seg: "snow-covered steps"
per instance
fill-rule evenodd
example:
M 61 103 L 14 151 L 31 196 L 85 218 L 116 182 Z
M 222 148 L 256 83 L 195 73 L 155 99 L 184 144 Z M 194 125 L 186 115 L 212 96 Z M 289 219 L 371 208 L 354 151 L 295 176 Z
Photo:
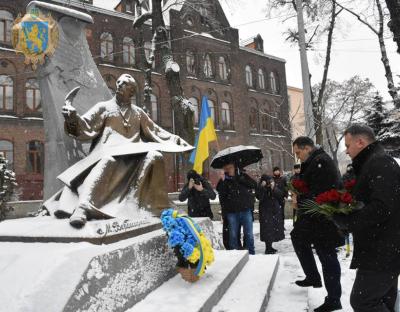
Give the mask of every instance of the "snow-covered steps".
M 234 282 L 217 305 L 212 310 L 212 312 L 234 312 L 238 311 L 257 312 L 264 312 L 268 302 L 271 289 L 274 283 L 279 263 L 279 255 L 273 255 L 269 256 L 265 255 L 250 256 L 250 257 L 248 262 Z
M 294 282 L 295 280 L 303 278 L 303 273 L 296 257 L 291 255 L 280 255 L 279 266 L 276 278 L 270 295 L 270 299 L 267 306 L 266 312 L 302 312 L 309 311 L 308 300 L 308 289 L 299 287 Z
M 127 311 L 132 312 L 182 312 L 202 312 L 211 311 L 212 307 L 216 305 L 249 260 L 249 256 L 247 251 L 221 251 L 215 250 L 215 262 L 208 269 L 206 273 L 198 282 L 191 284 L 183 280 L 180 275 L 175 276 L 151 293 L 143 300 Z

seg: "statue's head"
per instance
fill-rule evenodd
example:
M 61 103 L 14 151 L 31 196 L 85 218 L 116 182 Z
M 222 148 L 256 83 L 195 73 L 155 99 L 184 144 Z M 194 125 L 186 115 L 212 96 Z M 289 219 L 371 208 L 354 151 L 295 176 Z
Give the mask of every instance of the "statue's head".
M 127 74 L 122 74 L 118 79 L 116 82 L 116 88 L 117 86 L 116 94 L 124 97 L 128 97 L 130 98 L 134 96 L 136 92 L 137 84 L 135 80 L 131 75 Z

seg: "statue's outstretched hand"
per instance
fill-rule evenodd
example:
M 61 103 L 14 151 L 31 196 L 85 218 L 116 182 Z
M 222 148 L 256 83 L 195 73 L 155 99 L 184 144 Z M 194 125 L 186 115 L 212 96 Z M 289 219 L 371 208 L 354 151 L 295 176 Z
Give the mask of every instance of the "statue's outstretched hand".
M 66 103 L 62 108 L 62 113 L 65 120 L 71 120 L 75 119 L 77 114 L 76 110 L 73 106 L 68 103 Z
M 173 137 L 173 140 L 175 144 L 185 147 L 189 146 L 189 144 L 184 140 L 180 137 L 176 135 L 176 136 Z
M 72 121 L 76 120 L 77 113 L 75 108 L 71 105 L 73 101 L 80 89 L 80 87 L 76 87 L 73 89 L 66 95 L 64 105 L 62 108 L 62 113 L 66 121 Z

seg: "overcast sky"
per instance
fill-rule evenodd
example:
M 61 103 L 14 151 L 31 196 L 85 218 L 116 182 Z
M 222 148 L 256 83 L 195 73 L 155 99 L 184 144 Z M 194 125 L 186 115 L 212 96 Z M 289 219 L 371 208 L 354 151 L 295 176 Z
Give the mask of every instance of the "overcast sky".
M 341 12 L 343 29 L 336 33 L 337 39 L 334 43 L 329 74 L 330 79 L 342 81 L 356 74 L 364 78 L 369 78 L 380 92 L 385 99 L 389 100 L 383 66 L 380 60 L 379 44 L 376 36 L 365 26 L 358 22 L 346 12 Z M 270 54 L 286 59 L 287 84 L 291 86 L 302 87 L 300 59 L 298 47 L 286 42 L 284 33 L 290 23 L 282 24 L 282 18 L 273 18 L 285 13 L 274 12 L 271 19 L 253 22 L 267 17 L 266 8 L 267 0 L 219 0 L 232 27 L 238 28 L 240 39 L 246 39 L 259 33 L 263 37 L 265 53 Z M 321 51 L 308 53 L 309 66 L 313 85 L 321 80 L 324 62 L 324 58 L 318 56 L 318 52 L 324 55 L 325 46 L 321 45 Z M 390 37 L 386 43 L 389 58 L 396 84 L 400 81 L 396 75 L 400 75 L 400 54 L 396 54 L 396 46 Z M 292 24 L 296 24 L 296 19 L 292 19 Z

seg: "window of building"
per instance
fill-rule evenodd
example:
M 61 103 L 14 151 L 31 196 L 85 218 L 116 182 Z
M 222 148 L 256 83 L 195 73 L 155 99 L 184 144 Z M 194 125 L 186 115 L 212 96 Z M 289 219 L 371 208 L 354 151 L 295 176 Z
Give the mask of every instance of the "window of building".
M 40 112 L 42 111 L 41 98 L 39 87 L 37 80 L 37 79 L 33 78 L 27 80 L 25 85 L 26 95 L 26 106 L 33 112 Z
M 132 5 L 132 3 L 128 0 L 127 2 L 126 0 L 125 9 L 126 7 L 126 12 L 131 13 L 133 12 Z
M 200 15 L 204 17 L 208 17 L 209 15 L 209 13 L 208 8 L 203 5 L 200 5 L 199 9 Z
M 191 27 L 194 25 L 193 19 L 192 18 L 188 18 L 186 21 L 186 24 Z
M 258 127 L 258 112 L 256 107 L 251 107 L 250 110 L 249 121 L 250 127 L 252 131 L 257 131 Z
M 265 78 L 264 71 L 260 68 L 258 71 L 258 80 L 259 88 L 264 90 L 265 88 Z
M 2 154 L 8 161 L 8 167 L 9 169 L 13 169 L 13 143 L 10 141 L 4 140 L 0 140 L 0 154 Z
M 261 127 L 263 132 L 271 132 L 271 123 L 270 119 L 271 119 L 269 115 L 270 113 L 268 105 L 264 105 L 262 110 L 261 117 Z
M 224 57 L 222 56 L 221 55 L 218 59 L 218 67 L 220 79 L 225 80 L 227 80 L 228 73 L 227 69 L 227 65 Z
M 151 101 L 151 118 L 154 122 L 158 122 L 158 101 L 157 97 L 153 94 L 152 93 L 150 97 Z
M 253 87 L 253 81 L 252 70 L 250 66 L 248 64 L 245 68 L 245 72 L 246 82 L 247 86 L 252 87 Z
M 43 174 L 44 168 L 44 146 L 42 142 L 38 141 L 31 141 L 27 143 L 27 156 L 26 171 L 29 173 L 39 174 Z
M 14 19 L 12 14 L 8 11 L 0 10 L 0 42 L 4 42 L 9 43 L 11 42 L 11 31 Z
M 13 109 L 13 79 L 9 76 L 4 75 L 0 75 L 0 110 L 7 111 L 12 111 Z
M 197 126 L 199 125 L 199 111 L 198 102 L 197 98 L 192 97 L 188 99 L 191 103 L 193 107 L 194 111 L 194 125 Z
M 270 75 L 270 84 L 271 90 L 273 93 L 277 93 L 278 91 L 278 86 L 276 76 L 277 75 L 273 72 L 271 72 Z
M 111 34 L 106 32 L 107 33 L 102 33 L 100 37 L 101 45 L 101 57 L 105 60 L 109 61 L 113 61 L 113 38 Z
M 209 54 L 206 54 L 204 62 L 204 74 L 206 78 L 211 78 L 213 75 L 212 65 L 211 58 Z
M 229 129 L 232 128 L 231 115 L 231 111 L 229 103 L 225 102 L 224 101 L 221 105 L 221 118 L 222 124 L 225 129 Z
M 195 56 L 193 52 L 191 51 L 187 51 L 186 54 L 186 59 L 187 73 L 193 75 L 197 74 L 196 73 L 195 66 Z
M 134 65 L 135 63 L 135 47 L 133 41 L 133 39 L 128 37 L 124 37 L 123 42 L 123 60 L 124 64 L 129 65 Z
M 146 41 L 144 44 L 144 49 L 145 55 L 147 59 L 148 61 L 152 52 L 152 43 L 150 41 Z M 155 63 L 154 61 L 152 65 L 153 69 L 155 68 Z
M 211 117 L 214 122 L 214 126 L 215 125 L 217 124 L 216 115 L 216 108 L 214 102 L 212 100 L 208 100 L 208 105 L 210 109 Z

